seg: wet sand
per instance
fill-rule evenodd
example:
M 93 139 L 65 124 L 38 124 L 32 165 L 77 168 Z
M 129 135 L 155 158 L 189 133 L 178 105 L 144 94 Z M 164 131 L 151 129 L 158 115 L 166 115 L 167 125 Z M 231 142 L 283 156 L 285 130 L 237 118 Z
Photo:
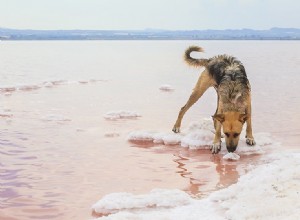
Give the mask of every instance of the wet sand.
M 0 128 L 0 186 L 0 220 L 51 219 L 91 219 L 91 205 L 105 195 L 114 192 L 148 193 L 153 188 L 181 189 L 196 197 L 204 197 L 211 192 L 228 186 L 236 182 L 240 176 L 246 173 L 250 164 L 254 166 L 261 162 L 263 155 L 244 156 L 238 161 L 226 161 L 219 155 L 214 156 L 207 150 L 189 150 L 181 147 L 128 142 L 126 138 L 131 131 L 140 130 L 170 131 L 180 108 L 185 103 L 199 75 L 199 70 L 189 68 L 181 61 L 182 53 L 189 44 L 199 44 L 210 52 L 206 56 L 227 52 L 235 55 L 244 62 L 252 85 L 254 133 L 261 132 L 271 133 L 275 140 L 282 142 L 282 149 L 265 149 L 267 154 L 270 151 L 280 151 L 298 147 L 300 129 L 298 73 L 300 62 L 300 44 L 296 42 L 227 42 L 214 41 L 210 42 L 10 42 L 0 42 L 5 44 L 1 54 L 3 65 L 1 72 L 2 87 L 11 87 L 16 88 L 21 81 L 26 85 L 39 85 L 50 79 L 66 80 L 70 83 L 32 89 L 3 91 L 0 95 Z M 216 106 L 216 96 L 214 90 L 209 90 L 203 97 L 187 114 L 183 122 L 183 127 L 204 117 L 210 117 Z M 135 119 L 107 120 L 102 116 L 112 110 L 130 110 L 139 112 L 142 117 Z M 21 54 L 14 58 L 14 51 L 25 51 L 32 47 L 32 53 L 23 62 Z M 166 93 L 158 88 L 164 84 L 170 84 L 175 89 Z M 57 57 L 51 66 L 48 61 L 49 55 Z M 286 65 L 281 65 L 281 54 L 285 54 Z M 82 54 L 73 54 L 74 50 L 82 50 Z M 262 54 L 257 56 L 258 49 Z

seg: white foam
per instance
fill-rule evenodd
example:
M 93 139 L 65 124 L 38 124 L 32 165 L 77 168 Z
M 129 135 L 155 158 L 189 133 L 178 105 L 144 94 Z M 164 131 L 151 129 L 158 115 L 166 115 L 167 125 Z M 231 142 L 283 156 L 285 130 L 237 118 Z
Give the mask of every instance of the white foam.
M 169 92 L 174 90 L 174 89 L 171 85 L 165 84 L 163 85 L 162 85 L 158 88 L 162 91 L 164 91 Z
M 108 112 L 102 116 L 104 117 L 104 118 L 108 120 L 127 119 L 135 119 L 139 117 L 141 117 L 142 116 L 138 113 L 134 111 L 120 110 L 118 111 L 112 111 Z
M 133 219 L 155 219 L 159 220 L 172 219 L 192 220 L 207 219 L 221 220 L 230 219 L 234 220 L 245 219 L 272 220 L 277 220 L 286 219 L 295 220 L 299 218 L 300 202 L 299 203 L 300 175 L 300 153 L 279 153 L 268 157 L 272 162 L 260 165 L 243 176 L 240 177 L 237 183 L 225 189 L 214 192 L 204 199 L 195 199 L 189 198 L 187 194 L 179 191 L 165 190 L 156 190 L 153 196 L 153 191 L 148 194 L 142 195 L 133 195 L 128 193 L 114 194 L 107 195 L 95 204 L 91 209 L 100 214 L 112 214 L 106 217 L 99 218 L 99 220 L 118 219 L 126 220 Z M 259 201 L 263 202 L 260 206 L 257 202 Z

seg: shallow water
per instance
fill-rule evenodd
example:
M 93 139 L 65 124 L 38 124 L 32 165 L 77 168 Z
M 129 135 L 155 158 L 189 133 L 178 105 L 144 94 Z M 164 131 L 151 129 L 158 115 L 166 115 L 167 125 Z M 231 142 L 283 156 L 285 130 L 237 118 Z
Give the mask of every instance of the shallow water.
M 182 60 L 182 54 L 186 47 L 192 44 L 202 45 L 206 50 L 205 56 L 227 53 L 238 57 L 245 65 L 252 87 L 254 133 L 263 132 L 271 133 L 275 140 L 283 143 L 281 149 L 266 149 L 266 152 L 297 148 L 300 134 L 300 87 L 300 42 L 296 41 L 120 41 L 72 41 L 6 42 L 1 41 L 0 46 L 0 168 L 0 219 L 14 220 L 19 219 L 88 219 L 91 215 L 91 205 L 105 194 L 124 191 L 135 193 L 145 193 L 154 188 L 178 188 L 198 197 L 205 196 L 212 191 L 225 187 L 236 182 L 239 176 L 247 172 L 250 164 L 258 164 L 262 155 L 242 156 L 238 162 L 224 161 L 220 155 L 212 156 L 208 150 L 188 150 L 181 147 L 127 142 L 126 137 L 130 131 L 143 130 L 165 132 L 171 129 L 181 106 L 185 104 L 199 75 L 200 70 L 187 67 Z M 211 89 L 203 97 L 185 116 L 182 127 L 187 127 L 190 123 L 213 114 L 216 106 L 216 93 Z M 138 112 L 142 116 L 135 119 L 105 120 L 103 115 L 110 111 L 126 110 Z M 174 90 L 167 92 L 158 89 L 165 84 L 170 84 Z

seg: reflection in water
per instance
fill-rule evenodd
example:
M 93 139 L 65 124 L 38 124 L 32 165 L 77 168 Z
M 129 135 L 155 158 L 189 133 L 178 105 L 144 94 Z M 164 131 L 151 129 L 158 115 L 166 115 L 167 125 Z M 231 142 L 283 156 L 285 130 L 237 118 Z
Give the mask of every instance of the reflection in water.
M 178 164 L 177 168 L 179 169 L 178 173 L 184 178 L 188 179 L 188 186 L 184 190 L 194 195 L 201 196 L 206 195 L 210 192 L 220 188 L 224 188 L 238 181 L 239 176 L 243 174 L 245 170 L 240 168 L 246 167 L 248 159 L 246 158 L 240 159 L 242 160 L 238 162 L 234 161 L 229 162 L 222 159 L 222 155 L 211 155 L 208 150 L 194 150 L 193 153 L 189 152 L 188 157 L 178 156 L 177 155 L 178 159 L 173 160 Z M 240 171 L 237 170 L 237 166 L 239 166 Z
M 223 188 L 228 186 L 232 184 L 237 182 L 238 178 L 244 173 L 239 173 L 237 170 L 237 162 L 229 162 L 224 164 L 220 161 L 216 162 L 216 170 L 219 175 L 220 178 L 218 183 L 216 186 L 216 188 Z M 247 166 L 247 157 L 243 162 L 245 163 L 244 166 Z M 242 165 L 241 167 L 243 167 Z
M 192 195 L 199 197 L 207 195 L 212 191 L 227 187 L 237 182 L 238 178 L 246 172 L 250 164 L 254 165 L 258 163 L 259 155 L 243 155 L 239 161 L 229 161 L 222 159 L 223 155 L 219 154 L 213 156 L 209 150 L 188 150 L 177 145 L 173 146 L 155 145 L 151 143 L 144 142 L 135 142 L 134 147 L 143 148 L 157 154 L 171 154 L 176 158 L 172 160 L 178 165 L 173 168 L 175 173 L 179 174 L 182 178 L 186 179 L 186 186 L 182 189 Z
M 178 163 L 178 164 L 177 168 L 180 170 L 175 173 L 179 173 L 183 178 L 187 178 L 189 181 L 189 186 L 184 190 L 189 192 L 195 195 L 200 193 L 199 188 L 203 183 L 201 184 L 198 179 L 193 178 L 193 176 L 192 172 L 188 171 L 189 170 L 185 168 L 185 165 L 188 159 L 178 156 L 179 158 L 174 160 L 174 162 Z

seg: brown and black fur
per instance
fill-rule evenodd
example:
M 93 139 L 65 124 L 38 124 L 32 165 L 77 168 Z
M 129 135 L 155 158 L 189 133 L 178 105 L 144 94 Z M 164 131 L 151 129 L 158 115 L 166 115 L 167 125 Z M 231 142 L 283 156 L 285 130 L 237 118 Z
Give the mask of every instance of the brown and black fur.
M 226 55 L 220 55 L 207 59 L 195 59 L 190 56 L 193 51 L 203 52 L 202 47 L 192 46 L 185 51 L 184 58 L 189 65 L 196 67 L 205 67 L 205 69 L 200 76 L 196 85 L 188 101 L 180 110 L 177 120 L 172 130 L 176 133 L 180 131 L 181 120 L 186 112 L 204 93 L 209 87 L 215 87 L 218 97 L 217 109 L 213 118 L 216 131 L 214 140 L 211 149 L 213 153 L 218 153 L 221 148 L 221 127 L 223 127 L 223 131 L 225 135 L 226 146 L 228 151 L 231 152 L 235 151 L 239 140 L 239 136 L 242 130 L 243 124 L 247 122 L 246 135 L 246 141 L 248 145 L 254 145 L 255 143 L 252 133 L 251 116 L 251 91 L 250 84 L 247 77 L 245 69 L 242 63 L 234 57 Z

